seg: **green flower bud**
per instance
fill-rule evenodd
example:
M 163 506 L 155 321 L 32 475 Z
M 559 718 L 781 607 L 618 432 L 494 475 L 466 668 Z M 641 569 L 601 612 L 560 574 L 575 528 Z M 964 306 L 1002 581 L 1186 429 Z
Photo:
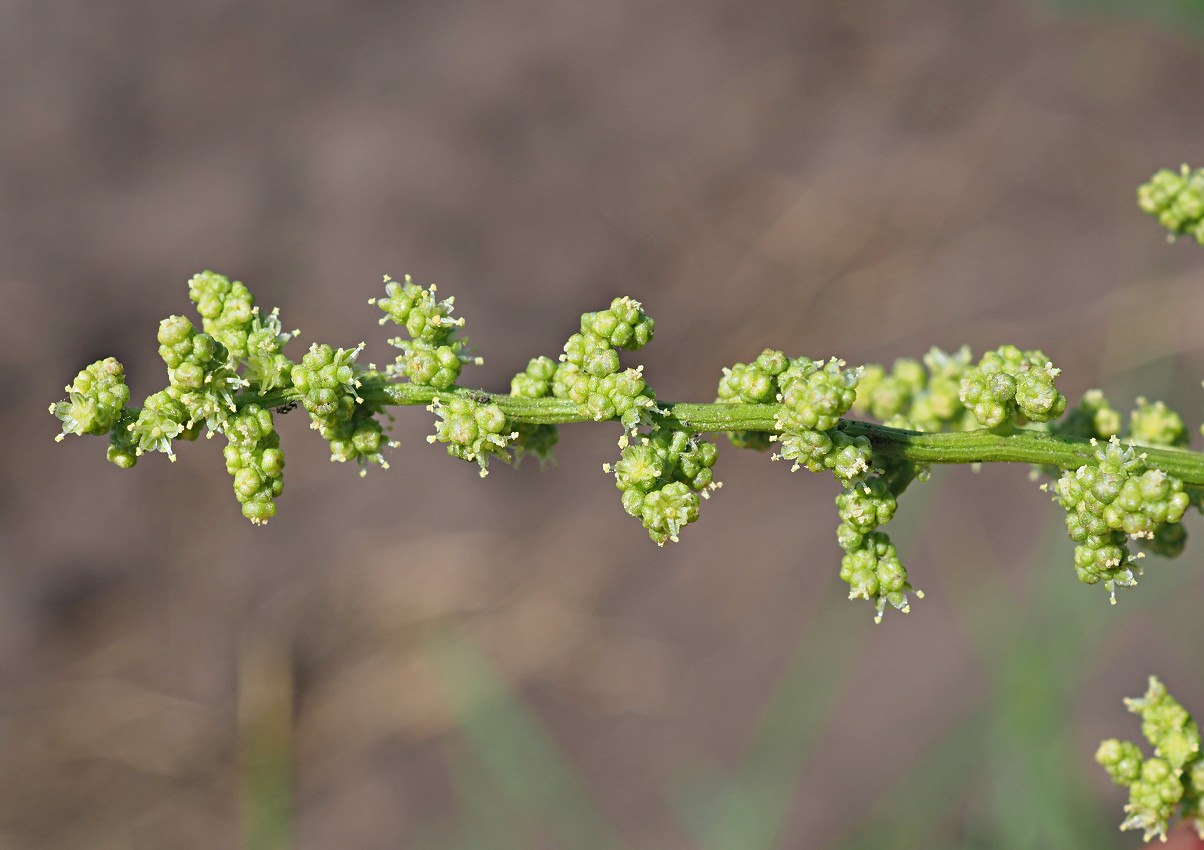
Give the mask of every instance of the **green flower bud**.
M 770 438 L 780 443 L 782 451 L 773 458 L 792 461 L 791 471 L 797 471 L 801 466 L 813 472 L 831 471 L 840 482 L 847 483 L 864 477 L 872 469 L 872 453 L 870 441 L 864 436 L 853 438 L 836 429 L 821 431 L 805 429 L 785 432 Z
M 510 429 L 505 415 L 497 404 L 482 404 L 465 397 L 455 396 L 445 400 L 437 398 L 428 409 L 438 415 L 435 434 L 428 437 L 428 442 L 440 441 L 448 444 L 448 455 L 479 464 L 481 478 L 488 474 L 487 465 L 491 457 L 497 457 L 508 463 L 510 462 L 509 444 L 518 438 L 518 433 Z
M 789 368 L 791 361 L 783 352 L 766 348 L 752 364 L 736 363 L 730 368 L 725 368 L 718 389 L 717 403 L 773 403 L 780 393 L 779 376 Z M 732 432 L 727 435 L 736 447 L 767 451 L 771 444 L 770 435 L 763 432 Z
M 110 444 L 106 453 L 107 460 L 122 469 L 130 469 L 136 464 L 139 453 L 137 439 L 131 430 L 141 413 L 127 407 L 109 431 Z
M 1129 788 L 1130 798 L 1125 810 L 1127 817 L 1121 826 L 1121 830 L 1141 828 L 1148 843 L 1155 835 L 1165 838 L 1171 820 L 1179 808 L 1181 817 L 1198 819 L 1201 813 L 1200 791 L 1204 784 L 1204 762 L 1200 751 L 1201 737 L 1199 728 L 1182 705 L 1171 696 L 1157 678 L 1151 677 L 1144 697 L 1124 700 L 1127 708 L 1141 718 L 1143 735 L 1154 746 L 1154 756 L 1143 761 L 1142 753 L 1134 743 L 1112 739 L 1103 741 L 1096 754 L 1096 759 L 1108 772 L 1116 783 Z
M 185 406 L 166 389 L 148 397 L 136 420 L 128 426 L 137 455 L 150 451 L 165 452 L 173 462 L 175 458 L 172 448 L 172 441 L 182 436 L 190 416 Z
M 1126 786 L 1134 784 L 1140 778 L 1143 759 L 1140 749 L 1133 742 L 1108 739 L 1101 743 L 1095 755 L 1095 759 L 1117 783 Z
M 389 466 L 381 451 L 382 447 L 397 445 L 384 437 L 383 427 L 376 417 L 380 410 L 371 408 L 366 403 L 354 406 L 349 415 L 314 419 L 314 429 L 329 442 L 332 462 L 357 462 L 361 467 L 360 474 L 365 476 L 368 463 L 378 465 L 387 470 Z
M 1125 699 L 1127 709 L 1141 718 L 1143 735 L 1155 748 L 1155 754 L 1166 761 L 1172 771 L 1179 772 L 1191 761 L 1199 756 L 1201 739 L 1200 730 L 1185 708 L 1173 697 L 1157 677 L 1150 677 L 1146 693 L 1142 697 Z
M 843 483 L 853 482 L 865 476 L 870 471 L 872 462 L 872 451 L 869 439 L 863 436 L 851 437 L 838 430 L 829 431 L 833 450 L 824 457 L 824 467 L 833 472 L 834 476 Z
M 101 435 L 109 432 L 119 420 L 129 399 L 129 390 L 125 382 L 123 365 L 112 357 L 93 363 L 78 373 L 71 385 L 67 386 L 68 399 L 51 405 L 50 412 L 62 422 L 62 431 L 55 439 L 60 442 L 67 434 L 82 435 L 86 434 Z
M 436 299 L 436 287 L 423 288 L 414 282 L 409 274 L 405 276 L 404 283 L 400 284 L 385 275 L 386 297 L 369 301 L 377 305 L 386 315 L 379 321 L 382 325 L 390 321 L 406 329 L 412 340 L 424 342 L 433 347 L 446 345 L 457 329 L 463 326 L 463 319 L 452 319 L 450 315 L 454 309 L 454 297 L 440 301 Z
M 206 271 L 194 276 L 189 282 L 190 296 L 202 318 L 203 331 L 223 345 L 232 361 L 246 360 L 247 355 L 247 338 L 252 329 L 254 313 L 254 298 L 242 282 L 232 282 L 224 276 L 211 271 Z
M 432 347 L 425 343 L 407 344 L 406 353 L 397 360 L 400 370 L 412 383 L 429 386 L 439 389 L 446 389 L 455 383 L 461 373 L 462 361 L 456 348 L 447 345 Z
M 224 451 L 227 472 L 233 476 L 233 487 L 244 516 L 255 524 L 263 524 L 276 514 L 275 500 L 282 492 L 284 459 L 279 447 L 279 435 L 275 430 L 271 412 L 254 404 L 246 406 L 230 417 L 225 432 L 228 443 Z
M 957 351 L 950 353 L 934 347 L 920 361 L 904 358 L 896 360 L 889 375 L 880 365 L 873 364 L 862 367 L 854 408 L 857 412 L 870 414 L 889 426 L 919 431 L 965 430 L 980 427 L 967 412 L 960 396 L 961 380 L 971 361 L 971 351 L 964 346 Z
M 642 366 L 608 374 L 602 377 L 591 374 L 569 360 L 557 365 L 550 387 L 554 395 L 583 406 L 595 421 L 617 418 L 629 429 L 634 428 L 642 422 L 645 414 L 655 410 L 655 398 L 643 377 Z M 602 362 L 599 350 L 614 356 L 614 349 L 592 349 L 582 357 L 594 363 Z
M 557 370 L 557 363 L 550 358 L 541 356 L 530 360 L 525 371 L 517 374 L 511 381 L 511 397 L 544 398 L 553 394 L 553 380 Z M 528 454 L 535 455 L 542 468 L 552 457 L 552 451 L 559 439 L 558 428 L 554 425 L 536 425 L 523 423 L 515 427 L 517 436 L 512 443 L 517 460 Z
M 718 453 L 714 443 L 676 431 L 659 430 L 640 436 L 636 444 L 628 444 L 625 437 L 620 459 L 615 465 L 606 464 L 603 469 L 614 474 L 617 488 L 621 491 L 624 509 L 631 515 L 640 519 L 652 539 L 660 546 L 669 541 L 676 542 L 681 529 L 698 518 L 700 504 L 699 493 L 704 499 L 719 486 L 713 479 L 713 467 Z
M 868 533 L 891 520 L 897 508 L 897 501 L 895 496 L 880 478 L 875 477 L 847 486 L 835 499 L 841 520 L 863 534 Z
M 1136 406 L 1130 415 L 1129 438 L 1140 445 L 1180 447 L 1186 446 L 1188 442 L 1187 430 L 1180 415 L 1167 407 L 1163 401 L 1149 402 L 1140 396 L 1136 401 Z
M 624 494 L 623 504 L 628 513 L 640 519 L 651 538 L 662 547 L 666 541 L 678 542 L 680 530 L 699 517 L 700 497 L 682 482 L 671 482 L 658 489 L 647 491 L 632 490 Z
M 386 297 L 369 300 L 385 312 L 379 323 L 392 322 L 405 328 L 411 339 L 392 338 L 389 342 L 403 352 L 387 370 L 389 374 L 403 376 L 412 383 L 447 390 L 458 380 L 463 365 L 470 362 L 481 363 L 481 359 L 464 354 L 466 340 L 457 337 L 457 331 L 464 326 L 464 319 L 453 319 L 450 315 L 454 308 L 454 298 L 436 300 L 436 287 L 422 288 L 407 275 L 402 285 L 386 276 Z
M 1184 163 L 1178 172 L 1165 169 L 1159 171 L 1146 183 L 1141 185 L 1137 191 L 1138 206 L 1145 212 L 1155 217 L 1174 236 L 1180 234 L 1192 235 L 1200 244 L 1204 244 L 1204 170 L 1193 171 Z
M 294 363 L 281 353 L 283 346 L 299 331 L 283 332 L 278 310 L 274 309 L 266 318 L 255 307 L 247 342 L 247 349 L 245 377 L 248 382 L 257 386 L 261 392 L 270 392 L 275 389 L 291 387 L 291 374 Z
M 532 358 L 524 372 L 518 374 L 511 380 L 511 396 L 529 398 L 543 398 L 552 394 L 552 381 L 556 371 L 556 363 L 550 357 L 540 357 Z
M 1099 389 L 1091 389 L 1085 393 L 1078 404 L 1068 412 L 1065 418 L 1050 424 L 1050 432 L 1058 435 L 1091 439 L 1108 440 L 1121 432 L 1121 415 L 1109 402 Z
M 621 459 L 613 466 L 617 486 L 620 491 L 634 489 L 647 492 L 654 488 L 665 472 L 665 452 L 661 450 L 648 439 L 643 439 L 639 445 L 629 446 L 623 449 Z
M 789 360 L 782 352 L 766 348 L 752 364 L 739 363 L 723 370 L 724 374 L 719 384 L 718 401 L 734 403 L 773 403 L 780 391 L 777 378 L 789 367 Z
M 354 362 L 363 348 L 362 344 L 354 349 L 333 349 L 330 345 L 314 343 L 298 365 L 293 366 L 291 374 L 292 383 L 302 393 L 301 402 L 314 417 L 329 417 L 336 414 L 342 407 L 348 415 L 355 404 L 361 400 L 358 395 L 360 369 Z M 351 406 L 342 400 L 353 400 Z
M 844 362 L 833 359 L 823 366 L 808 360 L 804 363 L 797 361 L 779 377 L 782 410 L 778 415 L 778 427 L 785 432 L 807 429 L 825 431 L 836 427 L 840 419 L 849 409 L 855 401 L 859 370 L 843 370 Z
M 791 471 L 797 471 L 801 466 L 813 472 L 819 472 L 827 468 L 827 460 L 833 451 L 833 441 L 827 432 L 805 429 L 797 431 L 785 432 L 773 439 L 781 444 L 781 452 L 774 458 L 792 461 Z
M 168 367 L 169 390 L 188 410 L 187 425 L 189 429 L 198 423 L 204 423 L 211 434 L 221 430 L 229 416 L 235 409 L 234 394 L 245 382 L 232 370 L 229 353 L 223 344 L 207 333 L 198 333 L 190 320 L 183 316 L 171 316 L 161 322 L 158 335 L 160 355 Z
M 606 347 L 628 350 L 638 350 L 651 341 L 656 323 L 643 311 L 640 303 L 628 297 L 621 297 L 612 300 L 609 310 L 583 314 L 581 322 L 581 335 L 596 337 L 603 341 Z
M 875 622 L 881 622 L 885 608 L 887 604 L 905 613 L 910 611 L 907 594 L 914 591 L 919 599 L 924 595 L 912 587 L 907 579 L 907 572 L 898 557 L 897 552 L 888 535 L 879 531 L 873 531 L 863 535 L 859 547 L 850 548 L 842 560 L 840 578 L 850 585 L 849 599 L 862 598 L 874 603 L 876 610 Z M 847 540 L 853 536 L 845 534 Z
M 552 395 L 584 407 L 591 417 L 598 421 L 617 418 L 629 429 L 636 428 L 655 408 L 654 395 L 644 380 L 641 367 L 622 371 L 616 348 L 639 349 L 651 339 L 654 327 L 652 319 L 642 312 L 639 302 L 624 297 L 613 300 L 609 310 L 582 314 L 581 331 L 570 337 L 550 379 Z M 528 389 L 531 377 L 516 380 L 514 387 L 524 393 L 536 390 L 546 377 L 540 378 Z M 546 375 L 546 365 L 540 364 L 540 371 Z
M 1113 599 L 1115 586 L 1132 586 L 1141 571 L 1128 551 L 1125 536 L 1155 541 L 1164 526 L 1179 522 L 1191 501 L 1182 482 L 1157 469 L 1147 469 L 1144 455 L 1113 437 L 1109 443 L 1097 445 L 1095 456 L 1096 464 L 1065 471 L 1054 485 L 1054 499 L 1067 510 L 1067 527 L 1070 538 L 1076 542 L 1075 563 L 1080 580 L 1093 584 L 1103 580 Z M 1172 547 L 1172 532 L 1161 538 L 1159 545 Z
M 996 428 L 1018 415 L 1035 422 L 1046 422 L 1061 416 L 1066 406 L 1066 398 L 1055 389 L 1054 380 L 1060 371 L 1038 350 L 1022 351 L 1016 347 L 1008 345 L 985 354 L 978 365 L 965 371 L 960 384 L 960 399 L 983 427 Z

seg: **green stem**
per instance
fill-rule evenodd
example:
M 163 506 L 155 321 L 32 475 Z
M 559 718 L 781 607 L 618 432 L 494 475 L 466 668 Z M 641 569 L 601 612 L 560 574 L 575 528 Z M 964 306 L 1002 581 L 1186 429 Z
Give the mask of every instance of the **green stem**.
M 883 426 L 855 420 L 842 420 L 839 428 L 849 435 L 869 438 L 876 456 L 924 464 L 1020 463 L 1072 468 L 1095 462 L 1092 441 L 1021 428 L 1005 435 L 988 430 L 924 433 Z M 389 381 L 377 372 L 364 376 L 360 392 L 365 400 L 376 404 L 400 406 L 429 405 L 435 398 L 462 395 L 497 404 L 514 423 L 559 424 L 594 421 L 581 405 L 555 398 L 525 399 L 460 387 L 438 390 L 429 387 Z M 781 406 L 773 404 L 702 404 L 659 401 L 659 426 L 696 433 L 742 431 L 777 432 L 775 417 Z M 1192 486 L 1204 487 L 1204 453 L 1178 449 L 1143 447 L 1148 463 Z M 236 400 L 240 406 L 251 403 L 274 408 L 299 399 L 300 393 L 291 389 L 262 394 L 244 392 Z

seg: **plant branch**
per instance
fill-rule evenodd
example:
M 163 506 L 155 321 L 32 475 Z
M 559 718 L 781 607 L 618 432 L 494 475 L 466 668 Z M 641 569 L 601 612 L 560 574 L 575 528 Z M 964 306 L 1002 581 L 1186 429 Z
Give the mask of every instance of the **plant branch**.
M 989 430 L 923 433 L 846 419 L 839 426 L 847 435 L 868 437 L 876 455 L 922 464 L 1023 463 L 1071 468 L 1095 463 L 1092 441 L 1022 428 L 1004 434 Z M 362 377 L 361 395 L 369 403 L 396 406 L 427 406 L 437 397 L 466 396 L 498 405 L 514 423 L 559 424 L 594 421 L 581 405 L 555 398 L 527 399 L 461 387 L 439 390 L 424 386 L 390 381 L 381 373 L 369 372 Z M 661 427 L 697 433 L 741 431 L 778 432 L 775 418 L 781 407 L 775 404 L 705 404 L 657 401 L 662 412 L 657 421 Z M 1183 481 L 1186 485 L 1204 487 L 1204 453 L 1175 449 L 1143 447 L 1148 463 Z M 271 408 L 299 400 L 300 394 L 294 389 L 261 394 L 245 390 L 235 400 L 241 406 L 252 403 Z

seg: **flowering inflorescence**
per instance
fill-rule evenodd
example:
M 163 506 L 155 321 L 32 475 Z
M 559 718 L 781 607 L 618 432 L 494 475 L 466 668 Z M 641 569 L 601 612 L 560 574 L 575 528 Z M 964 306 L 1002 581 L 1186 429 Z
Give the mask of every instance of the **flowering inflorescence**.
M 1091 584 L 1103 581 L 1115 603 L 1115 586 L 1132 586 L 1141 571 L 1136 557 L 1127 548 L 1127 538 L 1164 542 L 1151 548 L 1163 555 L 1178 554 L 1166 541 L 1182 534 L 1179 523 L 1191 501 L 1182 482 L 1159 469 L 1150 469 L 1146 464 L 1147 455 L 1139 452 L 1133 444 L 1123 445 L 1114 435 L 1108 443 L 1098 445 L 1094 462 L 1064 472 L 1054 485 L 1054 499 L 1067 510 L 1066 524 L 1070 537 L 1075 543 L 1075 565 L 1080 581 Z
M 437 420 L 428 441 L 443 443 L 451 456 L 476 464 L 483 477 L 491 460 L 506 462 L 532 454 L 544 466 L 558 440 L 558 424 L 613 420 L 622 426 L 619 460 L 603 467 L 613 477 L 624 508 L 658 545 L 678 540 L 684 528 L 698 519 L 701 503 L 715 488 L 716 444 L 703 435 L 724 432 L 736 447 L 769 451 L 795 469 L 830 473 L 836 481 L 840 576 L 849 586 L 849 597 L 870 600 L 880 621 L 887 605 L 906 612 L 914 588 L 885 527 L 896 515 L 901 495 L 935 463 L 1027 462 L 1064 511 L 1079 580 L 1115 589 L 1135 585 L 1145 552 L 1132 553 L 1129 542 L 1170 558 L 1182 552 L 1186 536 L 1181 523 L 1187 509 L 1204 501 L 1204 456 L 1189 451 L 1184 418 L 1161 402 L 1138 398 L 1127 420 L 1099 390 L 1090 390 L 1071 408 L 1055 384 L 1060 372 L 1042 351 L 1006 345 L 974 358 L 968 346 L 949 352 L 934 348 L 921 358 L 853 367 L 836 358 L 814 359 L 767 348 L 752 361 L 723 369 L 713 405 L 659 403 L 640 365 L 623 367 L 619 353 L 638 351 L 653 339 L 655 325 L 637 300 L 616 297 L 605 310 L 584 313 L 558 358 L 537 355 L 512 379 L 509 394 L 492 394 L 458 385 L 464 366 L 483 362 L 469 350 L 452 298 L 438 299 L 435 287 L 385 278 L 385 295 L 370 302 L 406 334 L 389 340 L 401 353 L 384 370 L 358 362 L 364 343 L 346 349 L 316 342 L 295 362 L 283 350 L 298 331 L 284 332 L 278 310 L 262 313 L 246 285 L 207 270 L 189 280 L 189 294 L 201 318 L 200 330 L 185 316 L 170 316 L 159 325 L 159 352 L 167 368 L 167 386 L 132 407 L 122 364 L 110 357 L 85 367 L 51 408 L 65 435 L 108 435 L 108 460 L 127 469 L 149 451 L 173 456 L 176 442 L 220 434 L 226 439 L 225 460 L 243 515 L 258 525 L 275 516 L 285 463 L 271 412 L 302 405 L 336 461 L 386 467 L 388 406 L 425 404 Z M 1204 824 L 1204 769 L 1198 728 L 1154 679 L 1145 698 L 1129 701 L 1156 753 L 1147 760 L 1133 743 L 1108 740 L 1096 757 L 1131 794 L 1125 826 L 1163 835 L 1174 812 Z M 1160 171 L 1138 191 L 1140 205 L 1174 234 L 1189 234 L 1204 245 L 1204 170 Z M 879 419 L 881 426 L 847 419 L 849 413 Z
M 681 529 L 698 518 L 700 498 L 708 498 L 711 490 L 718 489 L 712 471 L 717 455 L 715 443 L 679 431 L 657 429 L 646 435 L 640 435 L 634 446 L 624 437 L 620 442 L 622 448 L 620 460 L 614 464 L 604 464 L 604 471 L 613 472 L 624 509 L 632 516 L 640 519 L 652 539 L 661 546 L 667 541 L 677 541 Z
M 1156 835 L 1165 840 L 1169 823 L 1177 815 L 1185 821 L 1190 821 L 1204 839 L 1204 759 L 1201 755 L 1201 737 L 1199 728 L 1184 707 L 1168 693 L 1164 685 L 1156 677 L 1151 677 L 1144 697 L 1124 700 L 1127 708 L 1141 718 L 1143 735 L 1155 751 L 1152 757 L 1145 758 L 1139 746 L 1133 742 L 1110 739 L 1101 743 L 1095 757 L 1117 784 L 1128 787 L 1130 795 L 1121 829 L 1141 829 L 1147 842 Z
M 1204 169 L 1193 170 L 1185 163 L 1178 171 L 1163 169 L 1155 173 L 1150 180 L 1140 186 L 1137 193 L 1138 205 L 1145 212 L 1157 218 L 1160 224 L 1168 230 L 1172 239 L 1178 235 L 1188 235 L 1204 246 Z
M 1072 410 L 1054 384 L 1059 372 L 1041 351 L 1002 346 L 976 360 L 966 346 L 952 353 L 933 348 L 923 359 L 851 368 L 837 358 L 792 357 L 773 349 L 723 370 L 714 405 L 659 405 L 640 365 L 624 367 L 618 352 L 639 350 L 652 339 L 656 325 L 636 300 L 620 296 L 604 310 L 585 313 L 559 358 L 536 356 L 511 382 L 510 395 L 494 395 L 456 385 L 464 365 L 482 362 L 469 352 L 451 298 L 437 299 L 435 288 L 385 278 L 385 296 L 372 301 L 408 337 L 390 340 L 402 353 L 385 370 L 359 364 L 363 343 L 349 349 L 315 342 L 296 363 L 282 351 L 297 332 L 283 332 L 278 311 L 262 314 L 246 286 L 206 271 L 188 283 L 203 323 L 199 330 L 183 315 L 162 320 L 158 336 L 169 385 L 132 408 L 121 364 L 111 358 L 87 366 L 51 410 L 62 422 L 62 434 L 109 434 L 109 460 L 126 469 L 147 451 L 173 455 L 176 442 L 195 439 L 203 430 L 227 438 L 226 462 L 244 515 L 259 524 L 274 516 L 284 463 L 270 410 L 299 403 L 330 448 L 331 460 L 386 467 L 388 405 L 424 403 L 437 419 L 430 442 L 442 442 L 451 456 L 476 464 L 485 476 L 490 462 L 534 454 L 542 464 L 550 459 L 562 422 L 615 420 L 622 425 L 619 460 L 609 465 L 624 507 L 659 545 L 677 539 L 718 484 L 713 477 L 717 448 L 703 433 L 724 431 L 739 448 L 770 449 L 796 469 L 830 473 L 839 486 L 837 541 L 844 553 L 840 571 L 852 597 L 872 601 L 879 620 L 888 605 L 907 612 L 914 587 L 885 529 L 910 483 L 927 478 L 930 462 L 973 462 L 967 458 L 928 453 L 909 442 L 922 435 L 957 432 L 1005 441 L 1043 440 L 1050 457 L 1037 468 L 1052 478 L 1054 498 L 1066 511 L 1079 579 L 1114 589 L 1135 584 L 1143 554 L 1129 551 L 1130 538 L 1157 555 L 1178 555 L 1186 538 L 1180 523 L 1204 479 L 1185 482 L 1163 453 L 1180 449 L 1188 442 L 1183 419 L 1163 403 L 1138 399 L 1124 430 L 1121 415 L 1099 391 L 1089 391 Z M 881 428 L 847 420 L 850 410 L 884 420 Z

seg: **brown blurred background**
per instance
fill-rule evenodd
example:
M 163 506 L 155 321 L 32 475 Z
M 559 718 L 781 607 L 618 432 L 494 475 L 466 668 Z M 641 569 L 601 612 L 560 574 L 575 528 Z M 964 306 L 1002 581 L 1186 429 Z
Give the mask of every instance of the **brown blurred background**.
M 136 399 L 164 384 L 153 333 L 158 319 L 188 309 L 186 279 L 206 267 L 240 278 L 308 342 L 368 343 L 369 360 L 390 358 L 370 305 L 383 273 L 412 275 L 454 296 L 485 364 L 464 378 L 497 390 L 536 353 L 556 354 L 581 312 L 630 293 L 658 320 L 658 338 L 641 356 L 661 398 L 709 401 L 722 367 L 774 345 L 795 354 L 886 362 L 940 346 L 1040 345 L 1062 369 L 1068 395 L 1102 385 L 1120 406 L 1144 392 L 1200 421 L 1204 251 L 1165 240 L 1133 206 L 1134 187 L 1159 166 L 1202 162 L 1204 53 L 1193 2 L 1161 5 L 1164 17 L 1133 17 L 1123 4 L 888 2 L 469 3 L 3 0 L 0 24 L 0 434 L 0 848 L 380 848 L 1137 847 L 1115 833 L 1123 799 L 1090 760 L 1099 737 L 1139 733 L 1120 703 L 1156 672 L 1187 703 L 1204 712 L 1198 610 L 1204 579 L 1198 543 L 1109 608 L 1104 591 L 1077 584 L 1058 514 L 1022 468 L 940 470 L 905 500 L 892 530 L 925 600 L 874 628 L 868 605 L 843 601 L 831 482 L 721 445 L 721 490 L 678 544 L 659 551 L 624 513 L 601 465 L 616 454 L 614 426 L 564 428 L 555 468 L 498 469 L 485 480 L 427 443 L 428 414 L 399 410 L 389 472 L 332 466 L 301 412 L 280 419 L 289 467 L 279 516 L 263 529 L 241 519 L 215 442 L 184 446 L 175 465 L 150 456 L 128 473 L 106 464 L 100 440 L 51 441 L 58 428 L 45 409 L 82 365 L 110 353 L 125 362 Z

